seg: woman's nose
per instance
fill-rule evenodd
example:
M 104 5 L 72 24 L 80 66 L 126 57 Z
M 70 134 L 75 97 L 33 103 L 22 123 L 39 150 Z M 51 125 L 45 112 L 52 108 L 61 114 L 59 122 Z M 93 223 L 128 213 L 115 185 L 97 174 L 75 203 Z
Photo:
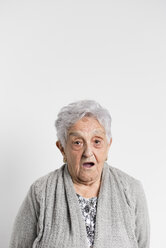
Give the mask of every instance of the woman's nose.
M 92 147 L 91 149 L 90 145 L 86 145 L 84 151 L 83 156 L 87 157 L 91 157 L 93 154 Z

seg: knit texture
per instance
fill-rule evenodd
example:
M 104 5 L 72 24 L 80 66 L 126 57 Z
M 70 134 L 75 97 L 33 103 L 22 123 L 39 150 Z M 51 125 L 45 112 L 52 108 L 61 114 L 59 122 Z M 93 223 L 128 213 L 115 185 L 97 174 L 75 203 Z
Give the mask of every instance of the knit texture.
M 60 168 L 39 179 L 33 183 L 18 213 L 16 218 L 10 243 L 10 248 L 88 248 L 86 229 L 77 197 L 69 171 L 66 164 Z M 110 166 L 105 162 L 103 170 L 100 190 L 98 198 L 94 244 L 93 248 L 149 248 L 149 219 L 146 200 L 141 182 L 137 180 L 118 169 Z

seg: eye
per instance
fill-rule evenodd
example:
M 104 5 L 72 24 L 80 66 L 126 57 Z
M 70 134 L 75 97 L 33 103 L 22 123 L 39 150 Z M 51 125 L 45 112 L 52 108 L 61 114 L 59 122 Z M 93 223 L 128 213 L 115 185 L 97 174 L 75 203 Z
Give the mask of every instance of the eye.
M 83 142 L 80 140 L 76 140 L 72 142 L 73 145 L 77 147 L 78 147 L 82 146 Z
M 77 151 L 78 150 L 82 149 L 83 145 L 83 141 L 81 140 L 75 140 L 73 141 L 72 142 L 72 149 Z
M 98 139 L 95 139 L 94 141 L 94 145 L 97 147 L 101 147 L 102 143 L 102 140 Z
M 80 145 L 81 143 L 81 141 L 74 141 L 73 143 L 76 145 Z

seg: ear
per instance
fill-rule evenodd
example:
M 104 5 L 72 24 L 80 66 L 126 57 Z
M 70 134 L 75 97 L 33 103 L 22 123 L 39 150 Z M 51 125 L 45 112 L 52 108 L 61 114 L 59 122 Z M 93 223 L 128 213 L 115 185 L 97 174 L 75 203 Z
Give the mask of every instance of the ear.
M 56 142 L 56 145 L 64 157 L 65 154 L 64 149 L 59 140 Z
M 109 150 L 112 143 L 112 138 L 111 138 L 108 144 L 107 151 L 107 156 L 108 154 Z M 107 161 L 107 157 L 106 157 L 105 161 Z
M 111 146 L 112 142 L 112 136 L 109 143 L 109 148 Z

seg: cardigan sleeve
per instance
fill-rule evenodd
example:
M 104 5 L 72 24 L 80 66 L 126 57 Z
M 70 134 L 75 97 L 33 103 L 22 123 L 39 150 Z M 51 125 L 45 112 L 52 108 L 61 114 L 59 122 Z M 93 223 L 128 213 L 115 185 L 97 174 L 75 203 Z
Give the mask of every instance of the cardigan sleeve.
M 140 181 L 136 180 L 134 188 L 135 207 L 135 227 L 136 225 L 135 233 L 137 240 L 138 244 L 138 248 L 149 248 L 150 244 L 150 226 L 148 210 L 147 203 L 145 195 L 142 184 Z
M 29 190 L 26 197 L 23 202 L 16 217 L 11 238 L 9 248 L 28 248 L 32 247 L 34 241 L 37 235 L 37 223 L 38 217 L 39 205 L 36 198 L 35 189 L 34 185 L 32 185 Z

